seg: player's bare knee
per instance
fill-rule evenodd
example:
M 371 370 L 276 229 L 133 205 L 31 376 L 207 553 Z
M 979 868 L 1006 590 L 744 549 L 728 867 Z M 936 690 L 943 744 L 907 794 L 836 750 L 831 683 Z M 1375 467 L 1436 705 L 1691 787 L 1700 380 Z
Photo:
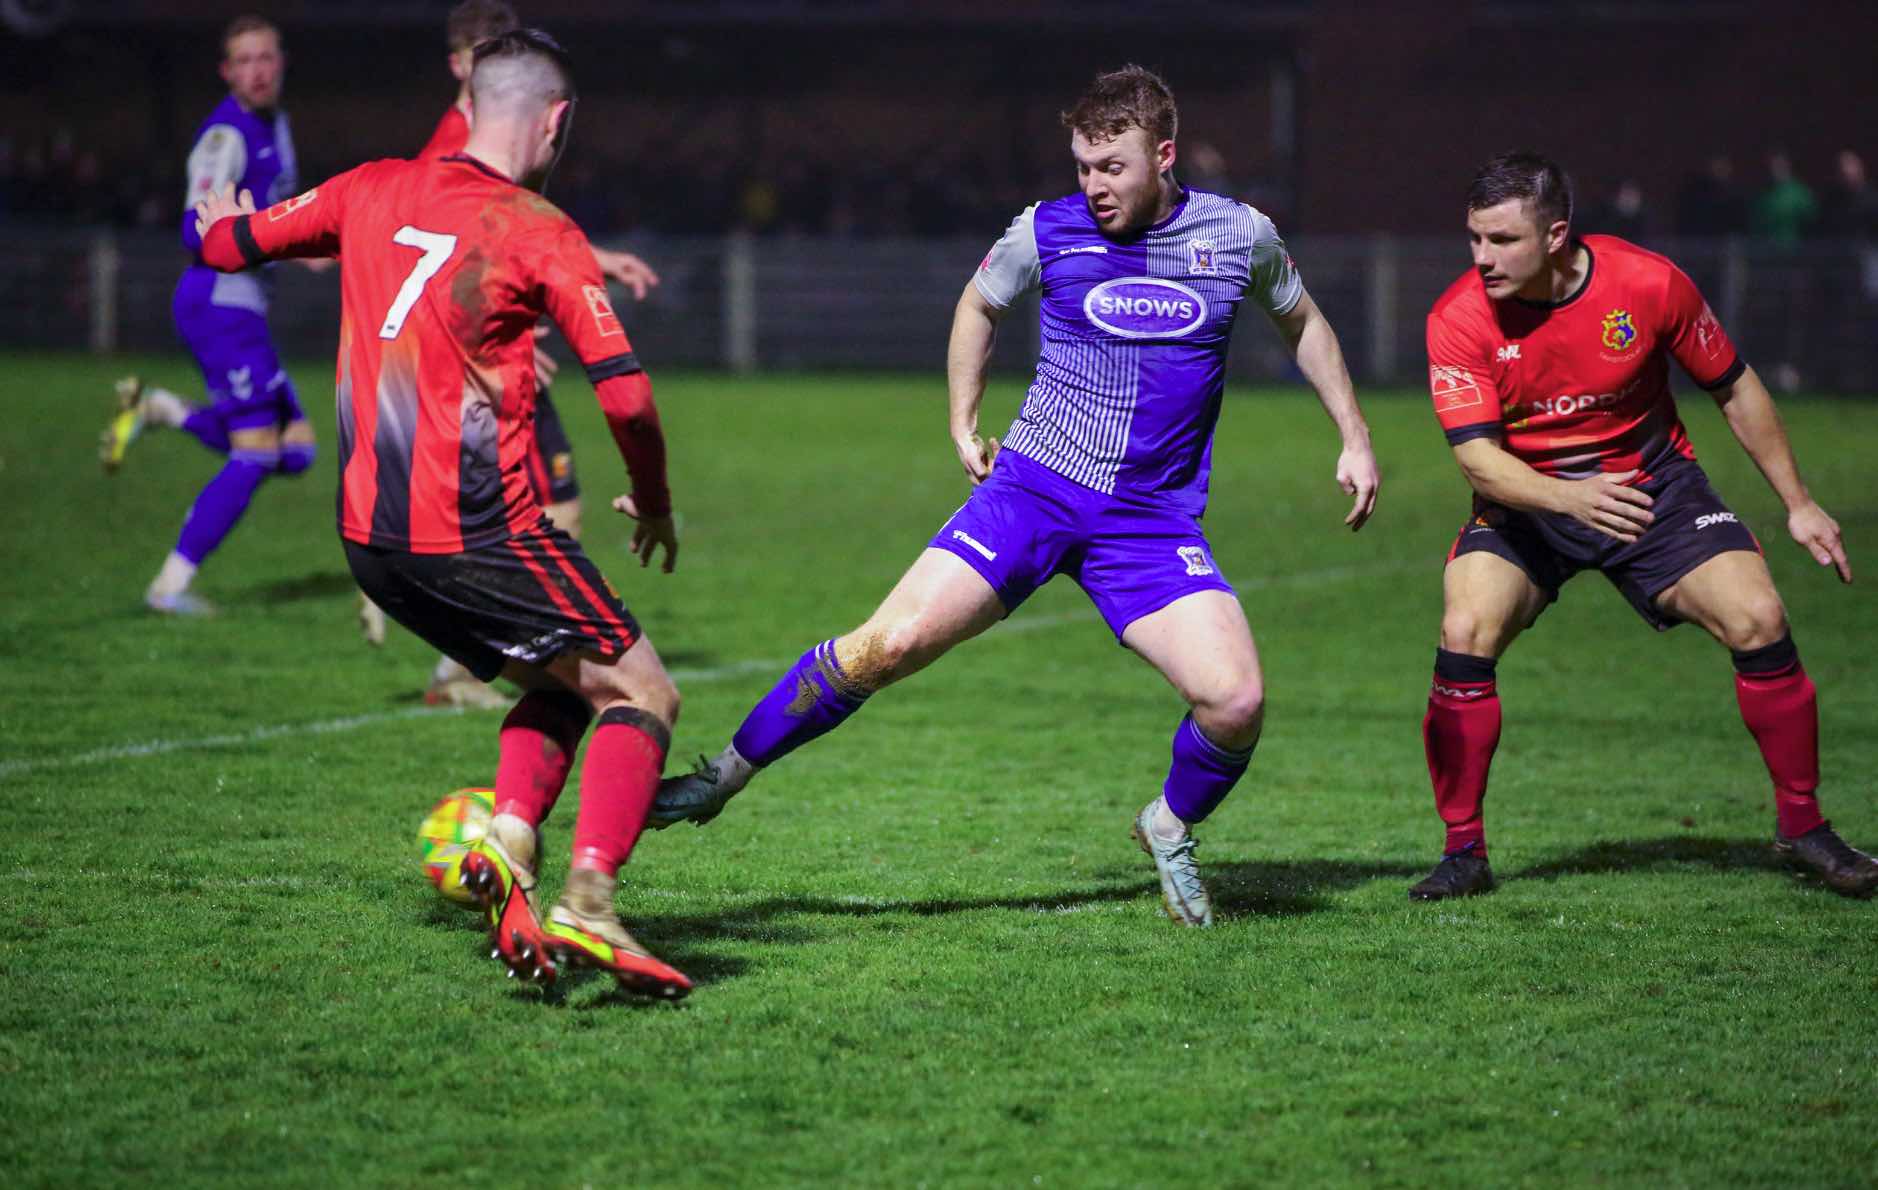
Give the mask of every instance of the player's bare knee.
M 1262 682 L 1256 675 L 1227 686 L 1214 695 L 1196 700 L 1191 707 L 1194 720 L 1208 738 L 1225 747 L 1236 749 L 1246 747 L 1257 739 L 1262 728 L 1264 697 Z
M 232 449 L 247 451 L 264 451 L 277 452 L 281 446 L 282 438 L 280 431 L 270 427 L 233 430 L 229 434 L 229 442 Z
M 1771 592 L 1764 592 L 1745 598 L 1723 622 L 1721 634 L 1724 644 L 1733 651 L 1744 652 L 1765 647 L 1781 639 L 1789 630 L 1783 606 L 1777 595 Z
M 682 697 L 674 681 L 661 669 L 654 679 L 640 683 L 643 688 L 635 692 L 634 703 L 660 719 L 669 727 L 676 724 L 682 703 Z
M 897 680 L 910 671 L 917 646 L 917 635 L 905 625 L 874 625 L 870 623 L 840 641 L 837 655 L 847 678 L 861 688 L 871 693 Z
M 1494 654 L 1493 639 L 1495 634 L 1493 627 L 1468 606 L 1450 606 L 1444 612 L 1441 627 L 1441 647 L 1447 651 L 1475 656 L 1490 656 Z

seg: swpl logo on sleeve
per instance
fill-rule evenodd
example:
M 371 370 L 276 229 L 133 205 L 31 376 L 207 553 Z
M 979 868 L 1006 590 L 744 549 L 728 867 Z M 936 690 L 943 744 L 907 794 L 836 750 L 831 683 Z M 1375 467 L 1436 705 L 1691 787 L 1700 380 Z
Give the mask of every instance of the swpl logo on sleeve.
M 600 337 L 617 336 L 624 336 L 623 329 L 609 303 L 606 291 L 603 286 L 584 285 L 581 290 L 595 325 L 596 331 Z
M 1460 366 L 1436 364 L 1430 367 L 1430 386 L 1436 412 L 1449 412 L 1484 404 L 1485 398 L 1470 371 Z

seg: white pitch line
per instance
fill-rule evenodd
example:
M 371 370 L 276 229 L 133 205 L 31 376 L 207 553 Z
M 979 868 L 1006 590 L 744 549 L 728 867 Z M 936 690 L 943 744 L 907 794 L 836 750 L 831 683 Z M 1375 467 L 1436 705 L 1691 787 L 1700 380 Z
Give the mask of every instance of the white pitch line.
M 103 762 L 165 755 L 178 752 L 250 745 L 275 739 L 332 734 L 404 720 L 466 714 L 459 708 L 421 706 L 310 722 L 265 725 L 243 732 L 174 739 L 161 739 L 107 747 L 70 755 L 0 761 L 0 780 L 22 773 L 76 767 Z M 707 682 L 759 671 L 775 671 L 788 663 L 779 661 L 744 661 L 717 667 L 672 670 L 672 676 L 679 682 Z
M 91 764 L 166 755 L 179 752 L 251 745 L 277 739 L 334 734 L 405 720 L 465 714 L 461 709 L 423 706 L 369 713 L 320 721 L 264 725 L 246 731 L 176 739 L 161 739 L 106 747 L 69 755 L 0 761 L 0 780 L 27 773 L 79 767 Z M 1396 563 L 1383 565 L 1338 567 L 1253 579 L 1236 585 L 1241 592 L 1278 586 L 1380 576 L 1426 567 L 1420 563 Z M 676 683 L 706 683 L 754 673 L 773 673 L 791 663 L 784 660 L 746 660 L 717 666 L 673 669 L 669 672 Z M 1097 619 L 1094 609 L 1026 617 L 997 627 L 999 633 L 1029 632 Z

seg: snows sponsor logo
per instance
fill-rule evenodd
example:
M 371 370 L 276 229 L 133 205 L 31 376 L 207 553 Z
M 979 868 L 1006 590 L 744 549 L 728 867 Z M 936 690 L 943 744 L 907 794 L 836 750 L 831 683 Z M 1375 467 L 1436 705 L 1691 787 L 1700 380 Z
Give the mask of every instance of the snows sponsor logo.
M 1502 363 L 1520 360 L 1520 344 L 1508 344 L 1496 349 L 1496 361 Z
M 1464 367 L 1437 364 L 1430 367 L 1430 386 L 1435 408 L 1438 413 L 1454 411 L 1483 404 L 1485 399 L 1470 371 Z
M 963 543 L 988 561 L 995 561 L 997 553 L 984 545 L 962 530 L 954 530 L 950 535 L 955 539 Z
M 1206 576 L 1214 574 L 1215 571 L 1203 548 L 1195 546 L 1177 548 L 1178 557 L 1184 562 L 1187 576 Z
M 1083 312 L 1090 322 L 1115 335 L 1126 338 L 1178 338 L 1191 333 L 1204 322 L 1207 312 L 1206 302 L 1196 290 L 1172 280 L 1146 277 L 1130 277 L 1109 280 L 1092 288 L 1083 301 Z
M 624 337 L 624 332 L 608 300 L 605 288 L 601 286 L 583 285 L 582 293 L 594 322 L 597 334 L 602 337 L 613 336 Z
M 270 222 L 284 218 L 317 199 L 317 186 L 269 208 L 267 213 Z
M 1715 524 L 1728 523 L 1738 523 L 1738 517 L 1731 512 L 1717 512 L 1719 513 L 1703 514 L 1698 516 L 1695 521 L 1695 527 L 1698 532 Z

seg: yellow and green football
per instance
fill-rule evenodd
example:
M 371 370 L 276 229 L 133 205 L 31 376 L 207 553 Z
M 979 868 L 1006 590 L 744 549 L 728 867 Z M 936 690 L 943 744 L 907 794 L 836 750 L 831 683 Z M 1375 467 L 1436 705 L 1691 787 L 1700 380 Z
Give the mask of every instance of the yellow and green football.
M 494 791 L 484 788 L 467 788 L 455 791 L 442 798 L 429 812 L 418 831 L 420 862 L 425 875 L 445 898 L 462 905 L 473 905 L 473 900 L 461 884 L 461 862 L 471 848 L 487 832 L 493 813 Z

